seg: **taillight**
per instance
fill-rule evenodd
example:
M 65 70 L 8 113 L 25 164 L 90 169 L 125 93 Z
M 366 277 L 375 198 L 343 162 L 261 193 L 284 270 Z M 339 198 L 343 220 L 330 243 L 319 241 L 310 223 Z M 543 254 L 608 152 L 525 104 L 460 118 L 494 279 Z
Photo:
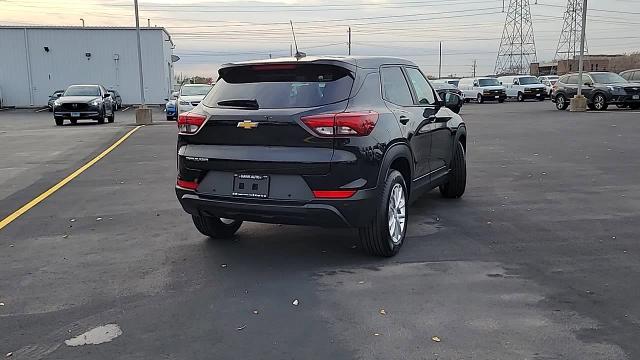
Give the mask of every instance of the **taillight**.
M 193 181 L 189 181 L 183 180 L 178 178 L 176 184 L 179 187 L 190 190 L 196 190 L 198 186 L 197 182 Z
M 352 197 L 356 192 L 358 190 L 314 190 L 313 193 L 315 198 L 332 199 L 344 199 Z
M 253 71 L 254 70 L 260 71 L 281 70 L 291 70 L 296 69 L 296 65 L 294 64 L 261 64 L 252 66 Z
M 318 136 L 367 136 L 372 132 L 378 120 L 379 113 L 373 112 L 355 112 L 335 113 L 306 116 L 301 118 L 302 122 L 314 131 Z
M 177 124 L 178 128 L 180 134 L 193 134 L 197 132 L 199 128 L 203 125 L 206 120 L 206 117 L 207 116 L 195 113 L 187 112 L 179 115 Z

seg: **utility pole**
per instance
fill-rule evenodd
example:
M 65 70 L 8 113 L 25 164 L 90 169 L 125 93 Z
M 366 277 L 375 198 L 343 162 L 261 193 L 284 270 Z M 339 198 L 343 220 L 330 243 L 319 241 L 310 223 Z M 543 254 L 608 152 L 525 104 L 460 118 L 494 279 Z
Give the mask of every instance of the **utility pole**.
M 442 78 L 441 77 L 442 63 L 442 41 L 440 41 L 439 52 L 439 62 L 438 79 Z
M 581 37 L 580 51 L 579 60 L 579 64 L 578 85 L 577 94 L 571 101 L 571 112 L 581 112 L 586 111 L 586 107 L 587 103 L 586 98 L 582 95 L 583 81 L 583 65 L 585 45 L 586 30 L 587 10 L 587 0 L 583 0 L 582 22 Z
M 140 26 L 139 21 L 138 0 L 134 0 L 135 23 L 136 25 L 137 47 L 138 57 L 140 96 L 141 104 L 140 108 L 136 109 L 136 124 L 150 124 L 152 121 L 152 116 L 151 109 L 146 107 L 144 91 L 143 67 L 142 62 L 141 45 Z
M 478 61 L 474 59 L 473 62 L 473 67 L 472 65 L 473 71 L 473 77 L 476 77 L 477 62 Z
M 351 28 L 349 25 L 348 30 L 348 55 L 351 55 Z

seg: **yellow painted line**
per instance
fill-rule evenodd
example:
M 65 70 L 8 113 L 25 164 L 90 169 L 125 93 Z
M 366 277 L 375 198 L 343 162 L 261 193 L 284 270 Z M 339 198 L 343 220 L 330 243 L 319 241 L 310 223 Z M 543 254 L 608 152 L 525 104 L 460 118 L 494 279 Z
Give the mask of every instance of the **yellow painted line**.
M 0 231 L 20 216 L 25 213 L 38 204 L 43 201 L 65 185 L 85 171 L 107 155 L 143 126 L 143 124 L 132 129 L 101 153 L 78 169 L 50 188 L 5 218 L 0 223 Z

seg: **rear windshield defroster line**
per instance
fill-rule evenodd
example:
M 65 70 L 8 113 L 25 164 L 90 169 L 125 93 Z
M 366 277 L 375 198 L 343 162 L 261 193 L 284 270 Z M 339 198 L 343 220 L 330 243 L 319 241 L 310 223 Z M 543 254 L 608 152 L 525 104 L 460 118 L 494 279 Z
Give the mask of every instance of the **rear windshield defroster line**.
M 349 70 L 336 65 L 314 64 L 265 64 L 263 65 L 247 65 L 224 68 L 219 71 L 221 77 L 211 91 L 203 101 L 203 105 L 207 107 L 222 107 L 234 100 L 248 99 L 258 104 L 260 109 L 297 108 L 317 107 L 343 101 L 349 97 L 354 80 L 353 75 Z

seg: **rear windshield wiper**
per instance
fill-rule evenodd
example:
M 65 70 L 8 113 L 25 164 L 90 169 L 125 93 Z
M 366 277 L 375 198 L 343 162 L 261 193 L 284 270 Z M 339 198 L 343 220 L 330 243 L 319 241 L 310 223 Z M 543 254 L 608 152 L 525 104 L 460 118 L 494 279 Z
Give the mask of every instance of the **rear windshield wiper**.
M 231 99 L 229 100 L 218 101 L 217 105 L 222 106 L 235 107 L 242 108 L 255 109 L 255 110 L 259 109 L 259 105 L 256 99 Z

